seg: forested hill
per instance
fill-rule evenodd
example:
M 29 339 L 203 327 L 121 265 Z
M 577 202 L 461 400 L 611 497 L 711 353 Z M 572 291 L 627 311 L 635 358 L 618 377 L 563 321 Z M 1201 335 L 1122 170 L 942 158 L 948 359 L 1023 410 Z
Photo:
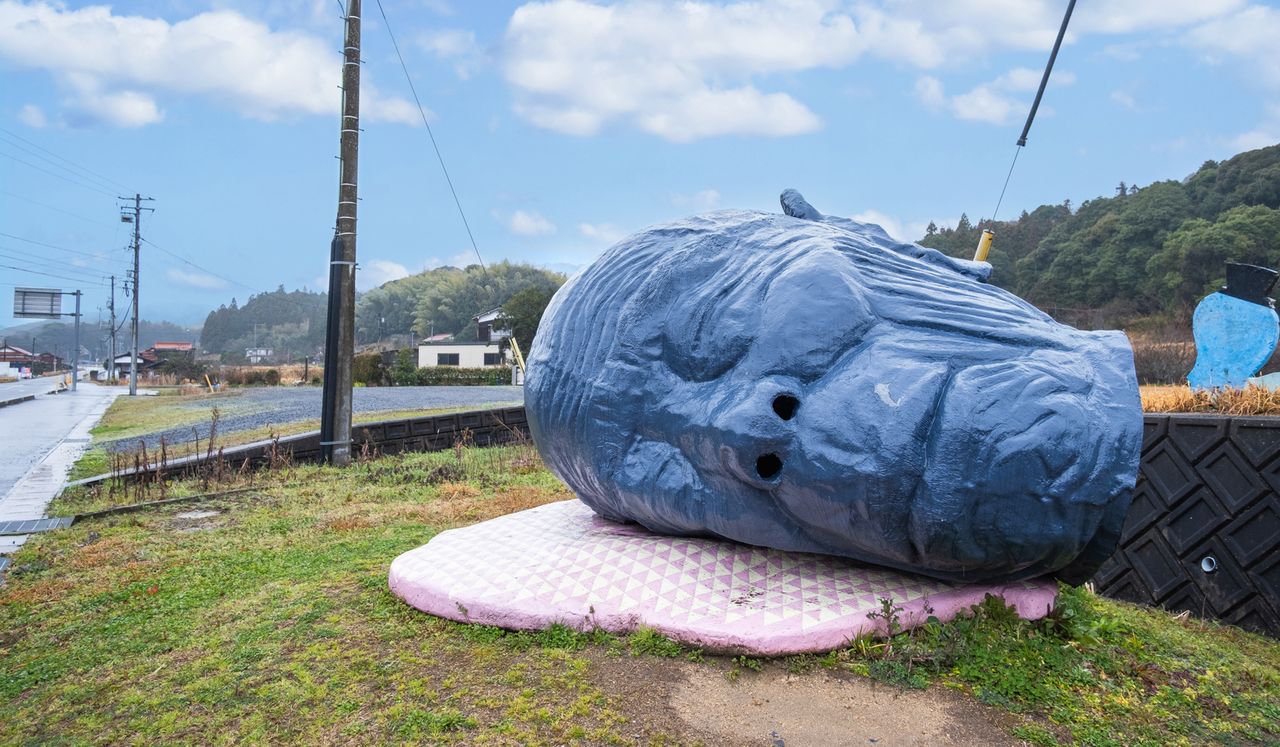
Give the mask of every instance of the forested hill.
M 1063 309 L 1101 309 L 1112 319 L 1185 313 L 1205 294 L 1223 285 L 1226 260 L 1276 267 L 1280 264 L 1280 144 L 1240 154 L 1224 162 L 1209 161 L 1182 181 L 1167 180 L 1144 186 L 1118 184 L 1116 195 L 1086 201 L 1073 211 L 1070 201 L 1025 212 L 1016 220 L 971 224 L 965 216 L 955 228 L 931 228 L 920 243 L 958 257 L 972 257 L 982 229 L 990 227 L 997 235 L 989 259 L 995 268 L 991 281 L 1052 312 Z
M 224 305 L 208 314 L 200 334 L 200 348 L 206 352 L 230 355 L 229 362 L 242 357 L 246 348 L 257 346 L 275 350 L 277 356 L 287 356 L 289 360 L 304 355 L 312 355 L 323 348 L 325 331 L 327 294 L 299 290 L 288 292 L 281 286 L 274 291 L 254 295 L 241 307 L 234 298 L 229 306 Z
M 356 315 L 357 341 L 370 343 L 410 335 L 424 336 L 435 333 L 455 334 L 460 339 L 474 339 L 475 329 L 472 317 L 507 303 L 516 294 L 532 287 L 552 293 L 566 281 L 564 275 L 524 263 L 514 263 L 504 260 L 487 266 L 471 265 L 465 268 L 443 267 L 430 270 L 387 283 L 362 295 L 357 304 Z

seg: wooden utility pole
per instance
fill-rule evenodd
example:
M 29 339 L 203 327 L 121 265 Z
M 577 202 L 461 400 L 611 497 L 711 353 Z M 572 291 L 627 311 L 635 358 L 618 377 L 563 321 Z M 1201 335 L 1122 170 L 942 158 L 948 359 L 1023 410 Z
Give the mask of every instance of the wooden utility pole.
M 354 353 L 354 328 L 359 108 L 361 13 L 361 0 L 348 0 L 342 81 L 343 100 L 340 143 L 341 165 L 337 219 L 331 254 L 322 403 L 321 444 L 326 460 L 334 466 L 347 466 L 351 460 L 352 380 L 352 365 Z
M 110 343 L 110 357 L 108 361 L 108 377 L 112 385 L 117 384 L 116 365 L 116 339 L 115 288 L 116 275 L 111 275 L 111 291 L 109 307 L 110 315 L 109 329 Z

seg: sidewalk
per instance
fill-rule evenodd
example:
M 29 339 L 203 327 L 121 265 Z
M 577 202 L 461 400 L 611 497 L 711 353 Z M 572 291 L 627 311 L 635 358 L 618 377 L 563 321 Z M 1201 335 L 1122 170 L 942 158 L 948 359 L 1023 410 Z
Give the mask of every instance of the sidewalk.
M 0 464 L 0 490 L 10 486 L 0 499 L 0 522 L 33 520 L 43 518 L 46 508 L 61 489 L 72 466 L 88 447 L 91 438 L 89 433 L 117 396 L 124 393 L 119 387 L 81 386 L 78 391 L 44 396 L 18 407 L 0 410 L 0 450 L 6 454 Z M 0 556 L 11 554 L 25 542 L 29 535 L 0 535 Z

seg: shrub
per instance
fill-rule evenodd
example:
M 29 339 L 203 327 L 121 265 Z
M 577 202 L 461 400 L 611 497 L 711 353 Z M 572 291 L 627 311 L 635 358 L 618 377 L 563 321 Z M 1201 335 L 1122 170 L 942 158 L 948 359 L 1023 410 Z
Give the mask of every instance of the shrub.
M 385 371 L 382 360 L 382 355 L 378 353 L 357 354 L 353 359 L 353 381 L 366 386 L 382 386 L 385 382 Z
M 394 383 L 399 386 L 426 386 L 467 385 L 490 386 L 510 383 L 510 369 L 505 367 L 465 368 L 450 366 L 427 367 L 407 370 L 397 366 L 393 373 Z

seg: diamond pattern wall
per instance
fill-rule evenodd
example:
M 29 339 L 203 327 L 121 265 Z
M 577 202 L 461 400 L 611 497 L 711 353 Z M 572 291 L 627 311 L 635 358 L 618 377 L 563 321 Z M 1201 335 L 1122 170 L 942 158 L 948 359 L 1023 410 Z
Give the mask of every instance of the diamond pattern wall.
M 1280 418 L 1146 414 L 1142 463 L 1132 507 L 1117 551 L 1093 579 L 1101 594 L 1223 621 L 1256 631 L 1280 637 L 1280 479 Z

